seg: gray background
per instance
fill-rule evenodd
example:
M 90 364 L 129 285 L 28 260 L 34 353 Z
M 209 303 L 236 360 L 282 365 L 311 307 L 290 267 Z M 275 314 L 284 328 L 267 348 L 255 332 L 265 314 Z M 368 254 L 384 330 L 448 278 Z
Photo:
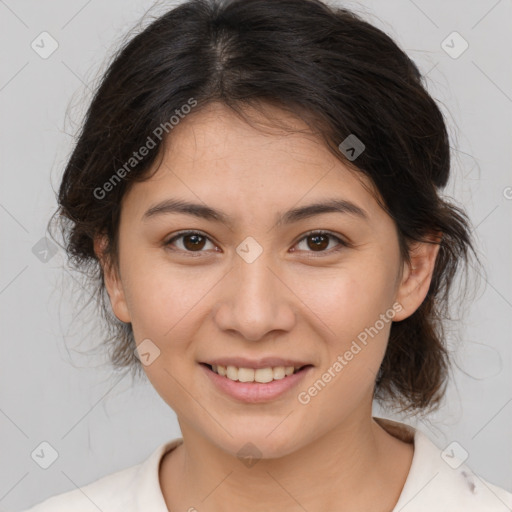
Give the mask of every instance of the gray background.
M 44 263 L 32 250 L 44 236 L 46 224 L 55 207 L 54 194 L 79 121 L 90 96 L 90 88 L 126 31 L 133 27 L 153 2 L 140 0 L 122 1 L 77 0 L 29 1 L 0 0 L 1 39 L 0 100 L 1 111 L 0 256 L 1 371 L 0 377 L 0 510 L 20 510 L 55 494 L 70 490 L 143 460 L 160 444 L 180 435 L 175 415 L 147 382 L 135 387 L 111 371 L 99 353 L 95 358 L 81 353 L 98 343 L 98 334 L 84 315 L 75 319 L 88 295 L 73 288 L 74 278 L 62 267 L 66 259 L 60 250 Z M 426 421 L 405 420 L 419 425 L 442 450 L 454 440 L 470 455 L 466 463 L 483 478 L 512 491 L 512 322 L 511 230 L 512 196 L 511 154 L 512 72 L 510 63 L 512 6 L 510 0 L 452 1 L 400 0 L 382 1 L 344 2 L 394 38 L 429 76 L 429 91 L 439 102 L 449 121 L 453 150 L 453 176 L 446 193 L 465 205 L 473 224 L 486 270 L 483 285 L 462 322 L 452 325 L 447 341 L 455 351 L 456 364 L 444 407 Z M 56 462 L 44 471 L 32 460 L 31 453 L 45 440 L 60 454 Z M 44 60 L 30 45 L 45 30 L 59 43 L 56 51 Z M 470 44 L 467 50 L 453 59 L 440 44 L 455 30 Z M 453 53 L 461 50 L 461 41 L 447 39 Z M 151 13 L 157 14 L 174 4 L 162 2 Z M 376 408 L 374 415 L 395 417 Z

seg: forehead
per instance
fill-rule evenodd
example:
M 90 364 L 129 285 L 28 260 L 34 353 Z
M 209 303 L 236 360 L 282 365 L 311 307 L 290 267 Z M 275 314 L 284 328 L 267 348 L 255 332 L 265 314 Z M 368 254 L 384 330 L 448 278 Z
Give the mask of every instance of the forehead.
M 187 116 L 174 127 L 165 141 L 157 166 L 149 171 L 153 175 L 150 179 L 133 185 L 124 199 L 125 205 L 137 200 L 139 217 L 147 204 L 165 200 L 168 196 L 188 198 L 227 210 L 230 204 L 252 208 L 270 208 L 310 202 L 327 197 L 341 197 L 356 203 L 371 214 L 378 214 L 379 208 L 374 198 L 374 188 L 367 177 L 350 169 L 332 154 L 321 139 L 314 135 L 302 120 L 285 111 L 266 105 L 264 114 L 254 110 L 248 111 L 249 123 L 227 107 L 217 102 Z

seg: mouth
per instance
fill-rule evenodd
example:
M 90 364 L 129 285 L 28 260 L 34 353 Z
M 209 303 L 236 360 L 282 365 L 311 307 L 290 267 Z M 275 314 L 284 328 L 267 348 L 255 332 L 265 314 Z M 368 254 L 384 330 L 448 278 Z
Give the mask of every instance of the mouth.
M 259 366 L 259 368 L 240 367 L 229 365 L 216 364 L 212 363 L 199 363 L 206 377 L 216 390 L 222 394 L 238 401 L 250 404 L 261 404 L 271 402 L 285 396 L 298 386 L 313 370 L 314 364 L 302 364 L 298 366 L 263 366 L 270 363 L 261 361 L 252 365 Z
M 289 378 L 291 376 L 301 372 L 314 365 L 309 364 L 294 366 L 271 366 L 260 368 L 239 367 L 232 365 L 228 365 L 201 363 L 200 364 L 206 367 L 212 372 L 231 381 L 247 383 L 256 383 L 265 384 L 271 382 Z

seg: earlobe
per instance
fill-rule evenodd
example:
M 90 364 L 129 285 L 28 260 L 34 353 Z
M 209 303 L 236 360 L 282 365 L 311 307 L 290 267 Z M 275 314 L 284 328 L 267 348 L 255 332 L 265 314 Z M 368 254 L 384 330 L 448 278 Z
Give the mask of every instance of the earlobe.
M 403 276 L 396 295 L 396 301 L 401 304 L 402 310 L 396 314 L 394 321 L 400 321 L 412 315 L 420 306 L 423 302 L 428 292 L 432 279 L 434 271 L 436 259 L 440 248 L 440 236 L 431 242 L 417 242 L 410 250 L 410 263 L 404 262 Z
M 109 296 L 112 309 L 116 317 L 121 321 L 127 323 L 131 323 L 131 318 L 127 307 L 124 290 L 122 284 L 119 274 L 115 266 L 109 260 L 105 253 L 108 242 L 106 235 L 98 235 L 94 240 L 94 251 L 99 261 L 103 271 L 104 281 L 105 287 Z

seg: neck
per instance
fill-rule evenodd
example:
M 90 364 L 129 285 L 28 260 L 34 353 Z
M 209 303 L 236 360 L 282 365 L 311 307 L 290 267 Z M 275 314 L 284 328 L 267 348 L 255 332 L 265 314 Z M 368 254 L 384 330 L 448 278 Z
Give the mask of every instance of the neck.
M 239 459 L 221 449 L 188 425 L 181 425 L 184 442 L 163 459 L 160 471 L 160 481 L 165 500 L 170 510 L 196 510 L 213 512 L 229 510 L 241 510 L 266 511 L 276 509 L 286 512 L 296 510 L 298 506 L 310 512 L 335 509 L 341 511 L 364 509 L 391 511 L 398 500 L 412 462 L 413 446 L 397 439 L 386 432 L 365 410 L 350 417 L 335 429 L 303 446 L 288 455 L 274 459 L 260 459 L 255 464 L 247 466 Z

